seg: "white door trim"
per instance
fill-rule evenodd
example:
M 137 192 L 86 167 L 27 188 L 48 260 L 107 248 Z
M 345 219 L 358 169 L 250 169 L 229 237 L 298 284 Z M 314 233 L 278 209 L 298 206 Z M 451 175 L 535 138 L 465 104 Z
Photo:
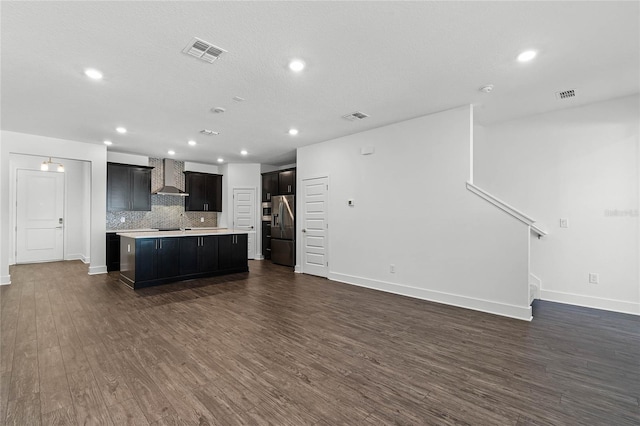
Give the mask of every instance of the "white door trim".
M 253 238 L 249 238 L 249 240 L 252 240 L 253 246 L 253 251 L 252 251 L 254 255 L 253 259 L 259 258 L 259 254 L 257 248 L 259 247 L 259 243 L 258 238 L 261 233 L 257 232 L 258 230 L 257 226 L 258 208 L 259 204 L 257 201 L 257 196 L 258 192 L 256 187 L 232 187 L 232 197 L 231 216 L 232 228 L 236 228 L 235 217 L 235 197 L 237 191 L 253 191 L 253 232 Z M 251 252 L 251 247 L 248 247 L 249 252 Z M 251 244 L 251 241 L 248 241 L 248 244 Z
M 300 184 L 301 191 L 297 191 L 300 195 L 300 204 L 299 202 L 300 212 L 298 215 L 301 219 L 301 223 L 298 227 L 301 244 L 300 249 L 300 267 L 299 272 L 323 277 L 327 278 L 330 273 L 330 252 L 329 248 L 330 244 L 330 229 L 329 224 L 330 220 L 329 203 L 329 197 L 330 179 L 329 174 L 325 175 L 310 177 L 301 179 L 302 186 Z M 325 259 L 324 272 L 317 274 L 318 267 L 314 267 L 316 273 L 311 273 L 308 267 L 305 271 L 305 257 L 306 255 L 305 248 L 307 233 L 301 231 L 307 227 L 307 218 L 305 205 L 306 195 L 306 182 L 319 179 L 326 179 L 325 200 L 325 213 L 326 223 L 325 234 L 324 255 Z

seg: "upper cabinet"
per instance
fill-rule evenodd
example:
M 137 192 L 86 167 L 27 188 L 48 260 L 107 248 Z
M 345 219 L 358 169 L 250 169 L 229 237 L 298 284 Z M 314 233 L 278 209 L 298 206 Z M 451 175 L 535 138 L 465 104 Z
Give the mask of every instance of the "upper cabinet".
M 272 201 L 272 197 L 276 195 L 288 195 L 295 194 L 296 188 L 296 168 L 280 171 L 276 171 L 262 174 L 262 202 L 268 202 Z
M 138 166 L 114 163 L 107 163 L 107 211 L 151 211 L 151 173 L 152 167 Z
M 185 211 L 211 211 L 222 212 L 222 175 L 193 172 L 184 172 L 185 176 L 185 191 L 189 194 L 186 198 L 185 203 Z
M 279 190 L 279 195 L 286 195 L 295 194 L 296 170 L 292 168 L 292 170 L 279 171 L 278 181 L 279 180 L 278 186 Z
M 262 175 L 262 202 L 270 202 L 273 195 L 278 195 L 278 172 L 272 172 L 270 173 L 266 173 Z

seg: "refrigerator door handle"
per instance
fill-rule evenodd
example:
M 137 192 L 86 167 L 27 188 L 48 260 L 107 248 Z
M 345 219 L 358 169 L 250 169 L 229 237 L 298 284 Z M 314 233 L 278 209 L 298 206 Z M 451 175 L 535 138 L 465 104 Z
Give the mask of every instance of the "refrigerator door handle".
M 284 203 L 280 203 L 279 206 L 279 217 L 281 217 L 282 219 L 284 212 Z M 282 220 L 281 219 L 279 224 L 281 231 L 284 231 L 284 224 Z

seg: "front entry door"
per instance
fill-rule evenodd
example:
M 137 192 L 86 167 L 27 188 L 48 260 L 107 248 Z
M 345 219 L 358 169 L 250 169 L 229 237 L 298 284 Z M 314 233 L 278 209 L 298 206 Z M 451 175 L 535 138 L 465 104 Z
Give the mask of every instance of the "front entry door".
M 304 214 L 302 234 L 303 232 L 303 249 L 302 272 L 323 277 L 328 277 L 328 177 L 316 178 L 303 180 L 303 216 Z
M 256 192 L 255 188 L 246 189 L 238 188 L 234 188 L 233 193 L 234 206 L 233 207 L 233 228 L 248 231 L 248 259 L 255 259 L 256 249 L 256 222 L 255 224 L 257 206 L 256 203 Z
M 63 260 L 63 249 L 64 173 L 27 170 L 18 170 L 17 175 L 16 210 L 17 214 L 16 247 L 16 263 L 29 263 L 55 261 Z

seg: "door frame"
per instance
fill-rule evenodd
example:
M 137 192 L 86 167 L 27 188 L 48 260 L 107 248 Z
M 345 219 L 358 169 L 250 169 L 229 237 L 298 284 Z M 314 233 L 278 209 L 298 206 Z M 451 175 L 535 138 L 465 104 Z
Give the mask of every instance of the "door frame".
M 327 203 L 326 208 L 327 226 L 330 222 L 330 211 L 329 206 L 330 202 L 329 197 L 329 189 L 331 186 L 331 181 L 329 173 L 309 177 L 301 178 L 296 183 L 297 194 L 302 194 L 296 198 L 296 206 L 300 220 L 300 225 L 296 224 L 296 234 L 297 240 L 301 243 L 296 243 L 296 267 L 295 272 L 301 273 L 305 274 L 304 267 L 304 239 L 305 235 L 302 231 L 306 219 L 304 205 L 304 192 L 297 191 L 300 187 L 304 191 L 306 181 L 325 178 L 327 179 L 327 188 L 326 193 Z M 325 252 L 326 260 L 330 265 L 330 235 L 329 228 L 326 229 L 326 241 Z M 329 279 L 331 272 L 330 267 L 326 265 L 326 278 Z M 298 259 L 298 252 L 300 255 L 300 259 Z
M 254 243 L 254 259 L 257 260 L 263 259 L 262 253 L 258 251 L 258 247 L 261 247 L 261 233 L 262 232 L 258 233 L 257 221 L 259 210 L 261 207 L 261 201 L 259 204 L 257 201 L 258 187 L 250 187 L 233 187 L 231 190 L 232 200 L 231 211 L 231 215 L 230 219 L 232 223 L 232 228 L 235 228 L 235 196 L 236 190 L 253 190 L 254 194 L 254 212 L 253 231 L 255 232 Z M 260 194 L 262 198 L 262 194 L 260 193 Z
M 17 252 L 18 244 L 18 200 L 19 196 L 18 191 L 18 177 L 21 171 L 45 173 L 59 173 L 61 172 L 45 171 L 21 167 L 17 167 L 13 171 L 14 176 L 12 177 L 13 185 L 13 191 L 10 191 L 10 207 L 12 211 L 11 217 L 13 223 L 11 224 L 13 228 L 11 253 L 13 257 L 9 263 L 10 264 L 18 264 L 18 256 Z M 63 216 L 64 220 L 63 224 L 62 243 L 62 260 L 67 260 L 66 255 L 67 231 L 66 221 L 67 219 L 67 177 L 63 172 L 63 183 L 62 204 Z M 43 262 L 28 262 L 31 263 L 45 263 L 49 261 Z

